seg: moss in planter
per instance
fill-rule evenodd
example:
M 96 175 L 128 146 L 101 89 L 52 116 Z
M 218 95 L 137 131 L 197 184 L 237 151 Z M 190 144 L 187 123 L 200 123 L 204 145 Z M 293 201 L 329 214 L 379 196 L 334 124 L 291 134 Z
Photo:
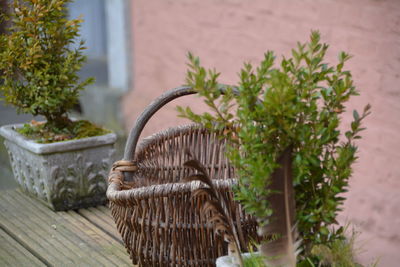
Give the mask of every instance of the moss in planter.
M 60 129 L 60 128 L 49 127 L 46 123 L 42 122 L 33 121 L 29 124 L 24 124 L 24 126 L 16 130 L 16 131 L 30 139 L 34 140 L 39 143 L 49 143 L 79 139 L 87 137 L 99 136 L 105 134 L 110 133 L 110 131 L 100 127 L 86 120 L 79 120 L 77 121 L 71 121 L 65 125 L 65 127 Z

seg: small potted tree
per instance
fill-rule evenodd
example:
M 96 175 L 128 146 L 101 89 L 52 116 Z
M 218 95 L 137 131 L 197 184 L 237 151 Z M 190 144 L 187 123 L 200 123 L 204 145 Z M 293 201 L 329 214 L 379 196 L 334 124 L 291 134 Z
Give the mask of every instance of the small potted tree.
M 352 253 L 352 244 L 344 234 L 344 227 L 337 225 L 336 217 L 344 201 L 342 193 L 346 192 L 352 171 L 351 167 L 357 158 L 355 140 L 360 138 L 361 122 L 369 114 L 370 106 L 366 106 L 362 114 L 355 111 L 349 129 L 343 133 L 340 126 L 341 117 L 345 109 L 344 103 L 358 93 L 353 84 L 351 73 L 343 68 L 350 56 L 341 51 L 337 65 L 331 66 L 324 62 L 324 57 L 329 45 L 320 43 L 320 34 L 314 30 L 308 43 L 298 45 L 289 58 L 283 58 L 278 67 L 274 67 L 275 58 L 272 52 L 267 52 L 259 67 L 255 69 L 247 63 L 240 72 L 240 83 L 236 86 L 222 89 L 217 80 L 219 74 L 214 70 L 207 70 L 200 65 L 199 59 L 189 54 L 190 64 L 186 83 L 197 90 L 214 113 L 195 114 L 190 108 L 177 107 L 180 115 L 204 126 L 212 131 L 223 132 L 230 144 L 228 155 L 238 174 L 238 186 L 234 189 L 236 198 L 243 206 L 246 211 L 256 217 L 259 223 L 259 231 L 265 237 L 259 248 L 264 260 L 257 262 L 262 266 L 359 266 L 354 261 Z
M 4 97 L 4 101 L 15 106 L 19 112 L 42 116 L 47 120 L 43 122 L 33 121 L 29 124 L 4 126 L 0 128 L 0 134 L 4 136 L 15 178 L 23 190 L 43 201 L 54 210 L 65 210 L 101 204 L 105 202 L 106 178 L 109 166 L 113 161 L 114 150 L 113 145 L 116 140 L 116 135 L 85 120 L 71 120 L 66 113 L 78 102 L 79 93 L 87 85 L 93 82 L 93 78 L 80 82 L 77 73 L 86 59 L 82 52 L 85 48 L 82 40 L 76 49 L 71 46 L 77 41 L 81 19 L 67 20 L 67 4 L 71 0 L 23 0 L 10 2 L 9 6 L 10 12 L 8 18 L 11 25 L 6 33 L 0 36 L 0 90 Z

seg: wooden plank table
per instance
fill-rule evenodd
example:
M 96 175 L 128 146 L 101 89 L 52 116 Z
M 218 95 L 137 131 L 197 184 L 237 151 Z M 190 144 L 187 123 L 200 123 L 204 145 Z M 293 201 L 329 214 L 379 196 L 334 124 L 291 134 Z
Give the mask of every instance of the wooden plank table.
M 18 190 L 11 191 L 0 191 L 0 266 L 133 266 L 124 247 L 108 208 L 103 206 L 75 211 L 55 212 L 46 207 L 38 201 L 27 196 Z

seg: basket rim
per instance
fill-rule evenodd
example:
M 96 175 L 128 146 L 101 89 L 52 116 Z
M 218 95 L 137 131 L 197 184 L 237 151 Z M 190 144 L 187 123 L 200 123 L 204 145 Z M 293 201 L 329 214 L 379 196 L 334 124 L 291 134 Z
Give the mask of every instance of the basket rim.
M 106 194 L 108 199 L 113 202 L 117 201 L 118 202 L 122 201 L 123 202 L 128 201 L 132 199 L 140 200 L 145 199 L 152 197 L 166 197 L 170 196 L 174 194 L 178 194 L 187 192 L 191 192 L 200 188 L 208 187 L 207 185 L 200 181 L 191 181 L 189 182 L 169 183 L 146 186 L 123 190 L 120 184 L 113 182 L 109 184 Z M 216 179 L 212 180 L 213 186 L 219 189 L 226 190 L 230 189 L 239 182 L 237 178 L 227 178 L 225 179 Z

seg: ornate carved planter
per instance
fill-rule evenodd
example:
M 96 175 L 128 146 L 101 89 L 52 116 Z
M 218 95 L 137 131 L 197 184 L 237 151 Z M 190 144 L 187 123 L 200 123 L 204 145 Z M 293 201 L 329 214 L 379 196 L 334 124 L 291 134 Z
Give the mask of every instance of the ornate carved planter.
M 104 204 L 106 200 L 107 178 L 109 168 L 114 161 L 116 135 L 112 133 L 100 136 L 48 144 L 44 144 L 36 143 L 26 138 L 12 129 L 23 125 L 7 125 L 0 128 L 0 133 L 5 139 L 5 145 L 8 151 L 14 175 L 16 180 L 22 189 L 30 195 L 34 196 L 43 201 L 46 205 L 55 210 L 63 210 L 74 209 Z

